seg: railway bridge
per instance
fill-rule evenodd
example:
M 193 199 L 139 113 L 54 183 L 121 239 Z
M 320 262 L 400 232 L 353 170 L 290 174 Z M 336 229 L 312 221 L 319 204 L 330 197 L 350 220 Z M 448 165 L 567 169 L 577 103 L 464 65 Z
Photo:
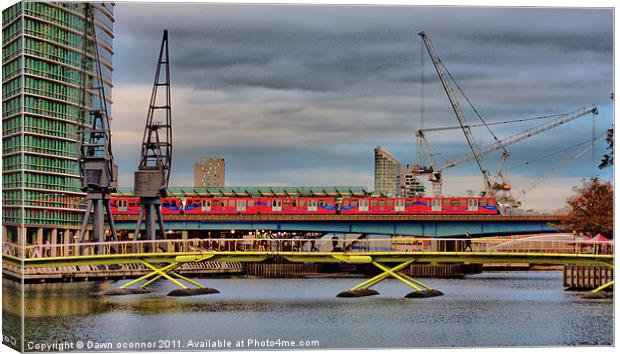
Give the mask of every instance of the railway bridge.
M 233 214 L 231 215 L 164 215 L 165 230 L 184 232 L 228 231 L 233 230 L 249 232 L 259 230 L 295 232 L 376 234 L 385 235 L 407 235 L 440 238 L 459 237 L 467 233 L 473 236 L 486 236 L 509 235 L 556 232 L 552 225 L 561 222 L 561 216 L 553 215 L 299 215 Z M 115 223 L 117 228 L 126 232 L 133 232 L 136 224 L 137 215 L 115 215 Z

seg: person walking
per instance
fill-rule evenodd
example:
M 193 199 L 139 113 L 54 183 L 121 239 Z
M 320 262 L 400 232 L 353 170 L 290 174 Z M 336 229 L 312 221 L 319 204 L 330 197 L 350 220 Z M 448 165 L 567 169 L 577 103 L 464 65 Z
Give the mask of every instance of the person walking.
M 465 234 L 465 246 L 463 251 L 466 251 L 468 248 L 470 252 L 473 252 L 471 245 L 472 241 L 470 234 L 467 231 Z
M 41 248 L 38 242 L 34 244 L 33 249 L 33 258 L 41 258 Z

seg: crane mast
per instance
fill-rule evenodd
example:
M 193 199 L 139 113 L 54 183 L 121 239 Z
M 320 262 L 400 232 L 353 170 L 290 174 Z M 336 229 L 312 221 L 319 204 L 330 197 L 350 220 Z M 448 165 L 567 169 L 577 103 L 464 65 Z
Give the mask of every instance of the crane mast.
M 492 181 L 488 169 L 485 164 L 479 147 L 475 140 L 454 92 L 449 82 L 448 75 L 445 68 L 426 33 L 422 31 L 419 34 L 422 39 L 441 82 L 447 95 L 460 126 L 464 134 L 468 144 L 478 165 L 483 176 L 485 188 L 485 192 L 490 195 L 495 195 Z
M 161 209 L 161 198 L 167 197 L 167 189 L 170 176 L 172 159 L 172 131 L 170 85 L 169 55 L 168 42 L 168 31 L 164 29 L 157 65 L 142 142 L 140 160 L 138 168 L 134 175 L 134 194 L 140 198 L 140 210 L 134 234 L 137 240 L 143 218 L 145 223 L 145 235 L 142 237 L 151 240 L 156 240 L 156 217 L 158 220 L 161 237 L 165 239 L 165 233 Z M 156 117 L 162 119 L 161 121 L 155 120 Z
M 105 216 L 107 212 L 112 238 L 116 240 L 116 231 L 109 203 L 112 193 L 117 192 L 117 181 L 118 169 L 114 161 L 111 143 L 110 120 L 107 104 L 94 22 L 94 13 L 91 4 L 85 2 L 84 7 L 85 12 L 81 69 L 81 123 L 78 129 L 80 137 L 79 152 L 79 167 L 82 178 L 81 190 L 86 192 L 88 203 L 80 230 L 79 238 L 80 242 L 84 240 L 92 213 L 93 220 L 92 239 L 101 242 L 105 241 Z M 93 80 L 91 94 L 88 76 L 88 72 L 92 72 Z M 96 60 L 89 59 L 89 44 L 92 44 L 92 54 Z

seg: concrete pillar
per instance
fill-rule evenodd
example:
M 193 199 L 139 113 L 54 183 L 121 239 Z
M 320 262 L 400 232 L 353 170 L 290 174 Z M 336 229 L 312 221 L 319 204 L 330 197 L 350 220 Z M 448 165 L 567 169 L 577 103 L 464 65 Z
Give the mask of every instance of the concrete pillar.
M 38 228 L 36 232 L 36 238 L 35 243 L 36 243 L 40 246 L 44 245 L 43 244 L 43 239 L 44 229 L 42 228 Z
M 26 227 L 21 227 L 17 227 L 18 246 L 21 247 L 25 246 L 26 239 L 27 229 Z M 21 253 L 16 256 L 23 258 L 25 256 L 21 248 L 20 247 L 20 252 Z
M 69 248 L 68 244 L 73 242 L 73 234 L 71 230 L 67 229 L 63 232 L 61 243 L 62 241 L 62 255 L 64 256 L 68 256 L 69 254 Z
M 50 251 L 50 256 L 52 257 L 56 257 L 57 253 L 56 245 L 58 244 L 57 240 L 58 234 L 58 230 L 57 228 L 53 228 L 51 231 L 50 236 L 51 240 L 50 241 L 51 250 Z
M 2 242 L 3 246 L 4 244 L 9 237 L 8 234 L 8 228 L 4 225 L 2 225 Z
M 181 233 L 182 243 L 182 250 L 183 252 L 187 252 L 189 250 L 188 239 L 188 232 L 187 230 L 183 230 Z

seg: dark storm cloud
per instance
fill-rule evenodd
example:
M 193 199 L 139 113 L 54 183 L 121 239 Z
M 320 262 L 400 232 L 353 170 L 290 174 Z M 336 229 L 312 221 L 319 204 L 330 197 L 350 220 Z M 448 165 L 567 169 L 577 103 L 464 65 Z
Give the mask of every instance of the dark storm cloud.
M 360 181 L 372 187 L 372 148 L 383 144 L 404 162 L 415 161 L 415 129 L 421 128 L 422 83 L 424 79 L 424 127 L 453 125 L 457 122 L 418 34 L 422 29 L 428 33 L 440 57 L 480 113 L 490 122 L 567 112 L 595 103 L 601 108 L 597 134 L 611 123 L 612 62 L 613 58 L 612 11 L 608 9 L 341 6 L 271 5 L 145 4 L 119 3 L 116 7 L 114 94 L 114 127 L 118 132 L 117 145 L 131 150 L 140 136 L 147 102 L 162 28 L 168 28 L 170 33 L 175 129 L 175 184 L 191 184 L 192 163 L 207 154 L 225 155 L 230 180 L 244 184 L 275 182 L 311 185 L 322 176 L 341 171 L 332 184 Z M 511 163 L 525 161 L 592 136 L 588 119 L 532 139 L 529 145 L 511 147 Z M 461 156 L 468 150 L 461 131 L 452 131 L 432 136 L 433 145 L 443 159 Z M 500 139 L 537 124 L 533 122 L 514 126 L 493 126 Z M 590 168 L 591 162 L 581 161 L 564 174 L 574 176 Z M 460 94 L 462 108 L 471 124 L 480 122 Z M 492 138 L 483 129 L 475 132 L 482 146 Z M 479 175 L 473 163 L 455 173 Z M 494 167 L 497 156 L 489 156 L 487 164 Z M 528 174 L 521 166 L 515 173 Z

